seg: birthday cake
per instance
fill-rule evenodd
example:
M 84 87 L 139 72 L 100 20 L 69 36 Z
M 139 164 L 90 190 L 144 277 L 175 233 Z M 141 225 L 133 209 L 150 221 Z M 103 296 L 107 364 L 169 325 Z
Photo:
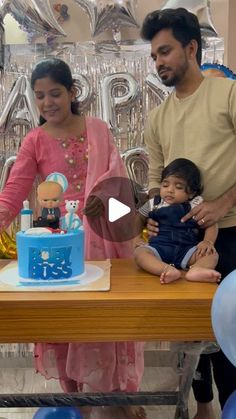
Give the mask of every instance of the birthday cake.
M 21 282 L 26 282 L 34 280 L 39 281 L 55 281 L 55 282 L 75 279 L 75 278 L 84 273 L 84 233 L 82 229 L 75 232 L 66 232 L 65 234 L 55 233 L 56 234 L 46 233 L 39 236 L 35 230 L 35 234 L 26 234 L 26 232 L 18 232 L 16 236 L 18 260 L 18 269 Z
M 45 283 L 47 282 L 56 283 L 75 280 L 84 273 L 85 266 L 84 261 L 84 233 L 81 221 L 76 212 L 78 208 L 79 201 L 65 201 L 66 215 L 61 217 L 58 205 L 61 199 L 61 196 L 67 186 L 64 176 L 58 173 L 54 173 L 38 186 L 38 200 L 42 208 L 42 216 L 37 219 L 36 226 L 32 227 L 32 222 L 30 218 L 30 213 L 28 201 L 24 201 L 24 207 L 21 213 L 21 230 L 16 235 L 18 263 L 18 271 L 21 283 L 28 283 L 36 281 Z M 65 185 L 61 182 L 64 181 Z

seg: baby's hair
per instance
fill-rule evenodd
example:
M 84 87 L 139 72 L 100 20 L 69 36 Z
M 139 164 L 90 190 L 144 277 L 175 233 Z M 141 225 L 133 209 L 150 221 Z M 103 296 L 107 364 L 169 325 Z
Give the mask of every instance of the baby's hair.
M 51 57 L 42 60 L 36 64 L 32 72 L 31 79 L 31 87 L 34 91 L 34 87 L 37 80 L 43 78 L 48 77 L 55 82 L 60 84 L 64 86 L 69 92 L 74 84 L 74 82 L 70 68 L 67 63 L 60 59 L 55 57 Z M 75 101 L 71 103 L 71 112 L 74 114 L 79 114 L 79 102 Z M 45 119 L 40 116 L 40 125 L 46 122 Z
M 201 195 L 203 188 L 201 180 L 201 175 L 200 171 L 196 165 L 191 161 L 187 159 L 183 158 L 178 158 L 173 161 L 163 169 L 161 180 L 162 183 L 167 177 L 171 176 L 175 176 L 182 179 L 186 182 L 187 186 L 186 193 L 193 193 L 194 196 Z

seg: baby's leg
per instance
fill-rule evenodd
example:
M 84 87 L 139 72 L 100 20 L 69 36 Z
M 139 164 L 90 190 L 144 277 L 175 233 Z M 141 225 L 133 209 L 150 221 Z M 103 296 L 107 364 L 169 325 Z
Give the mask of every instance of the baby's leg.
M 218 282 L 221 278 L 221 274 L 217 271 L 214 269 L 217 264 L 218 260 L 218 256 L 217 253 L 216 253 L 209 255 L 203 256 L 197 260 L 196 259 L 196 252 L 195 252 L 190 259 L 188 263 L 188 265 L 190 268 L 185 277 L 189 280 L 191 281 L 208 282 Z
M 139 266 L 148 272 L 152 273 L 152 274 L 160 276 L 160 282 L 163 284 L 172 282 L 178 279 L 181 275 L 180 271 L 175 268 L 174 266 L 167 264 L 159 259 L 152 251 L 152 250 L 147 247 L 142 246 L 135 249 L 134 257 L 137 264 Z

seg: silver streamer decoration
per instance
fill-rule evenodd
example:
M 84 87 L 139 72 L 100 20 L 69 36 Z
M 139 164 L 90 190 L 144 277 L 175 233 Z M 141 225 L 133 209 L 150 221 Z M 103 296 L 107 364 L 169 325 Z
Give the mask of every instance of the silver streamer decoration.
M 19 24 L 21 28 L 29 33 L 35 32 L 41 34 L 41 35 L 66 36 L 64 31 L 57 21 L 53 14 L 50 4 L 49 0 L 3 0 L 3 1 L 0 7 L 0 15 L 3 19 L 7 13 L 11 13 L 16 20 Z
M 100 86 L 100 96 L 101 114 L 101 118 L 108 123 L 109 127 L 113 130 L 116 130 L 116 114 L 119 109 L 126 108 L 131 108 L 139 96 L 140 92 L 138 84 L 134 77 L 130 74 L 119 72 L 121 73 L 116 73 L 105 76 L 101 81 Z
M 30 343 L 31 344 L 24 343 L 18 344 L 20 343 L 13 343 L 9 344 L 0 344 L 0 362 L 2 357 L 3 358 L 5 359 L 4 365 L 1 365 L 1 371 L 2 369 L 11 367 L 12 369 L 12 363 L 9 365 L 6 361 L 7 358 L 12 361 L 12 358 L 17 358 L 21 357 L 24 358 L 28 358 L 28 357 L 32 358 L 32 362 L 28 363 L 27 367 L 33 367 L 33 355 L 34 345 Z M 14 376 L 15 379 L 12 384 L 14 390 L 16 390 L 15 385 L 18 384 L 18 380 L 15 378 L 21 378 Z M 24 383 L 24 379 L 23 378 L 21 382 L 19 387 L 20 387 L 25 384 Z M 19 368 L 19 364 L 16 364 L 16 368 Z M 18 390 L 21 391 L 21 388 Z
M 0 17 L 0 70 L 1 72 L 4 68 L 5 54 L 4 54 L 5 36 L 5 32 L 3 24 Z
M 73 77 L 75 87 L 77 92 L 76 93 L 76 100 L 79 104 L 79 110 L 82 112 L 87 111 L 95 97 L 93 93 L 91 83 L 87 77 L 83 75 L 79 74 L 74 74 Z
M 150 81 L 149 74 L 155 72 L 154 64 L 150 56 L 150 44 L 136 41 L 122 41 L 117 52 L 114 41 L 108 45 L 104 42 L 99 44 L 92 41 L 78 44 L 63 44 L 52 52 L 56 54 L 70 65 L 73 74 L 80 77 L 80 84 L 83 85 L 80 75 L 86 76 L 84 87 L 78 88 L 79 95 L 92 99 L 89 106 L 88 103 L 82 112 L 89 115 L 101 117 L 101 84 L 108 75 L 112 75 L 112 79 L 117 81 L 118 74 L 122 73 L 123 77 L 130 73 L 136 81 L 140 92 L 136 100 L 127 107 L 115 107 L 115 98 L 125 92 L 119 81 L 117 88 L 106 92 L 103 86 L 103 93 L 113 97 L 105 98 L 103 102 L 109 110 L 114 128 L 113 133 L 117 147 L 121 153 L 128 149 L 144 146 L 143 131 L 146 118 L 148 114 L 163 98 L 159 99 L 157 93 L 159 87 L 155 74 Z M 35 44 L 30 47 L 23 45 L 9 45 L 5 57 L 5 69 L 4 74 L 0 80 L 0 110 L 4 109 L 11 93 L 13 82 L 23 75 L 26 77 L 30 75 L 35 62 L 49 54 L 47 44 Z M 17 153 L 20 143 L 31 126 L 27 125 L 14 126 L 14 133 L 0 133 L 0 170 L 7 158 Z M 219 42 L 220 38 L 214 38 L 204 51 L 204 61 L 223 63 L 223 42 Z M 88 93 L 88 84 L 94 94 Z M 163 92 L 166 86 L 160 86 Z
M 39 116 L 38 110 L 35 104 L 33 93 L 29 82 L 26 76 L 22 75 L 18 79 L 14 84 L 7 100 L 3 109 L 2 113 L 0 117 L 0 131 L 5 133 L 12 130 L 15 125 L 26 125 L 30 128 L 38 126 Z
M 122 26 L 134 27 L 138 28 L 139 26 L 135 16 L 135 12 L 136 0 L 75 0 L 86 12 L 89 17 L 90 21 L 92 36 L 96 36 L 105 31 L 111 29 L 117 33 Z
M 169 95 L 173 90 L 173 88 L 165 86 L 160 80 L 157 73 L 149 73 L 146 78 L 145 81 L 147 85 L 157 96 L 160 102 L 164 101 Z
M 202 35 L 206 37 L 210 36 L 211 37 L 217 37 L 218 35 L 217 31 L 214 26 L 212 20 L 210 10 L 210 0 L 168 0 L 162 8 L 162 10 L 169 8 L 177 8 L 182 7 L 197 15 L 200 24 Z

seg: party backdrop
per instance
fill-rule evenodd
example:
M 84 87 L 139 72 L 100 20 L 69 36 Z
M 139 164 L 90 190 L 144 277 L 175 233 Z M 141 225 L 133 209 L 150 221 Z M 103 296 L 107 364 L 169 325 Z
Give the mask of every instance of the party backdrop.
M 142 0 L 65 0 L 60 3 L 49 0 L 0 0 L 0 65 L 1 73 L 0 86 L 0 190 L 3 188 L 15 159 L 19 147 L 26 133 L 38 124 L 38 114 L 29 82 L 30 76 L 34 63 L 45 57 L 54 56 L 64 59 L 71 67 L 77 88 L 77 98 L 80 103 L 81 112 L 100 117 L 106 121 L 112 131 L 118 148 L 128 167 L 128 172 L 144 189 L 136 192 L 140 197 L 147 188 L 147 177 L 148 159 L 143 139 L 144 124 L 150 110 L 161 103 L 169 94 L 171 90 L 162 85 L 156 74 L 153 62 L 150 57 L 150 45 L 139 39 L 139 29 L 143 19 L 137 18 L 137 11 Z M 202 62 L 223 64 L 223 39 L 219 37 L 211 17 L 211 6 L 209 0 L 166 0 L 161 7 L 185 7 L 198 15 L 201 27 L 204 49 Z M 9 16 L 14 19 L 15 24 L 26 33 L 26 44 L 5 44 L 5 19 Z M 29 349 L 27 345 L 1 345 L 0 349 L 5 354 L 12 352 L 17 355 L 26 353 Z M 90 35 L 89 40 L 81 42 L 76 36 L 76 26 L 86 27 Z M 73 24 L 74 36 L 73 42 L 68 42 L 70 24 Z M 11 226 L 10 238 L 17 228 L 17 222 Z M 136 36 L 128 37 L 129 31 L 135 31 Z M 79 14 L 75 20 L 75 9 Z

